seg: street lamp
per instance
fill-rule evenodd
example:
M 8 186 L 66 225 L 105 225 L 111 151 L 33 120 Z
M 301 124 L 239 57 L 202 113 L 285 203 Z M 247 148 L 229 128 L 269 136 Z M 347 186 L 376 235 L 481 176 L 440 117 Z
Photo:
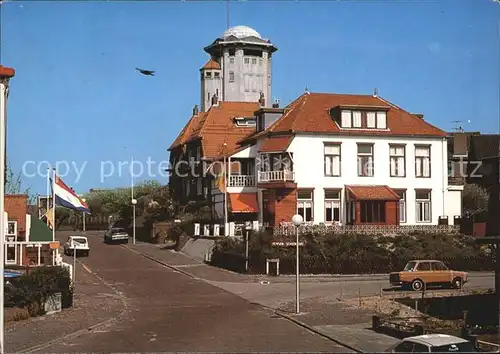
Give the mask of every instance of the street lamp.
M 249 268 L 249 241 L 250 233 L 252 229 L 251 223 L 250 222 L 246 222 L 245 229 L 245 271 L 248 272 Z
M 297 214 L 292 217 L 292 222 L 296 228 L 296 314 L 300 314 L 300 282 L 299 277 L 300 279 L 299 257 L 299 228 L 302 224 L 303 222 L 303 218 L 301 215 Z
M 135 247 L 136 243 L 136 207 L 137 201 L 136 199 L 132 199 L 131 201 L 133 210 L 133 244 Z
M 83 232 L 87 231 L 86 230 L 86 214 L 87 213 L 83 212 Z M 85 197 L 84 199 L 83 197 L 82 200 L 85 204 L 86 200 Z

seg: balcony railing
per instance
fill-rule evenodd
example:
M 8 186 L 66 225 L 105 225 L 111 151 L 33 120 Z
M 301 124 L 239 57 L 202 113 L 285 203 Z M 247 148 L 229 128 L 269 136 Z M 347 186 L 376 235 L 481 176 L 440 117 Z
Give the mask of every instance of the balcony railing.
M 228 181 L 228 186 L 231 187 L 254 187 L 255 185 L 255 176 L 253 175 L 230 175 Z
M 259 171 L 259 182 L 267 183 L 268 182 L 293 182 L 294 180 L 295 175 L 294 171 L 289 171 L 282 170 L 280 171 Z

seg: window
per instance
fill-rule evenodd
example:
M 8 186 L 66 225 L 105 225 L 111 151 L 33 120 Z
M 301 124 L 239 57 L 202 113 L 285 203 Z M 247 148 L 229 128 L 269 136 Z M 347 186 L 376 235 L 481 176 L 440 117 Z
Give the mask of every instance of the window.
M 416 222 L 431 222 L 431 193 L 432 192 L 428 191 L 416 190 Z
M 373 155 L 373 144 L 358 144 L 358 176 L 374 176 Z
M 229 72 L 229 82 L 234 82 L 234 72 L 230 71 L 232 72 Z
M 214 75 L 215 78 L 219 78 L 220 77 L 220 73 L 219 72 L 215 72 Z
M 376 113 L 374 112 L 368 112 L 366 116 L 367 122 L 367 128 L 376 128 Z
M 259 66 L 262 66 L 263 62 L 263 60 L 261 59 L 259 59 Z
M 200 161 L 201 159 L 201 148 L 199 145 L 196 149 L 196 161 Z
M 430 146 L 416 146 L 415 151 L 415 169 L 416 177 L 429 178 L 431 173 L 430 156 Z
M 362 115 L 360 111 L 353 111 L 352 114 L 352 126 L 355 128 L 361 128 L 362 126 Z
M 378 112 L 376 113 L 377 119 L 377 128 L 380 129 L 386 129 L 387 127 L 386 116 L 386 112 Z
M 361 219 L 361 223 L 385 223 L 385 201 L 361 201 L 360 203 Z
M 324 144 L 324 160 L 325 176 L 337 176 L 337 177 L 341 175 L 341 148 L 340 144 Z
M 325 190 L 325 220 L 327 223 L 334 222 L 340 222 L 340 211 L 341 207 L 340 194 L 340 190 Z
M 413 352 L 413 349 L 414 345 L 412 342 L 408 341 L 404 341 L 398 345 L 394 348 L 394 352 L 399 353 L 409 353 Z
M 351 111 L 347 110 L 343 110 L 341 114 L 341 123 L 343 128 L 349 128 L 353 125 L 351 125 L 352 121 L 352 116 Z
M 212 73 L 210 72 L 206 72 L 206 76 L 207 78 L 211 78 L 212 77 Z
M 313 190 L 299 190 L 297 193 L 297 213 L 302 216 L 305 222 L 309 222 L 313 220 Z
M 430 348 L 425 345 L 420 343 L 414 343 L 414 347 L 413 352 L 416 353 L 428 353 Z
M 445 271 L 449 269 L 441 262 L 433 262 L 432 265 L 432 270 L 437 271 Z
M 230 57 L 229 60 L 230 64 L 234 64 L 234 57 Z
M 257 63 L 257 59 L 256 58 L 252 58 L 252 65 L 256 65 Z
M 431 266 L 430 262 L 420 262 L 417 267 L 417 271 L 429 271 L 431 270 Z
M 250 62 L 249 58 L 244 58 L 244 62 L 245 64 L 249 64 Z
M 197 191 L 197 195 L 201 195 L 203 191 L 202 180 L 203 179 L 199 178 L 197 180 L 197 185 L 196 189 Z
M 17 234 L 17 221 L 8 221 L 7 236 L 16 236 Z
M 404 190 L 395 191 L 397 192 L 400 198 L 399 203 L 399 207 L 400 223 L 406 223 L 406 191 Z
M 405 145 L 390 145 L 390 177 L 405 177 Z

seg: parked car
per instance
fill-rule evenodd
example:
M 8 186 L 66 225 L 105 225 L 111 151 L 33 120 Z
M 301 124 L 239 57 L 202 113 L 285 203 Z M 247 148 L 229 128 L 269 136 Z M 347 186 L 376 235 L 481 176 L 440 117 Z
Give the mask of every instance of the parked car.
M 421 291 L 424 287 L 431 286 L 445 286 L 460 289 L 468 280 L 468 273 L 458 271 L 450 270 L 443 262 L 435 260 L 414 260 L 407 263 L 403 271 L 390 273 L 389 278 L 391 286 L 396 286 L 409 287 L 416 291 Z
M 125 229 L 121 228 L 111 228 L 105 233 L 104 238 L 104 242 L 109 244 L 110 243 L 128 243 L 129 241 L 129 236 Z
M 473 343 L 465 339 L 445 334 L 425 334 L 427 335 L 422 335 L 406 338 L 387 349 L 386 352 L 399 353 L 421 353 L 438 352 L 443 353 L 466 352 L 477 352 L 477 351 Z
M 76 255 L 77 256 L 81 255 L 89 257 L 90 250 L 89 243 L 87 237 L 81 236 L 69 236 L 67 240 L 64 245 L 64 254 L 70 256 Z

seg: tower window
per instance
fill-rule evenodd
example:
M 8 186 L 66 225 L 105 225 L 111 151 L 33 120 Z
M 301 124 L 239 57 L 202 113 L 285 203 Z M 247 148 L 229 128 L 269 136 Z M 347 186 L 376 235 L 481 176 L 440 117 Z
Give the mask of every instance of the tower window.
M 214 75 L 215 78 L 219 78 L 220 77 L 220 73 L 219 72 L 215 72 Z
M 206 76 L 207 78 L 211 78 L 212 77 L 211 73 L 212 74 L 211 72 L 206 72 Z
M 234 64 L 234 57 L 230 57 L 229 60 L 230 60 L 230 64 Z
M 263 52 L 260 50 L 245 49 L 243 52 L 244 52 L 244 56 L 262 57 L 263 56 Z
M 235 49 L 229 49 L 228 52 L 229 56 L 235 56 Z
M 244 58 L 244 62 L 245 64 L 249 64 L 250 61 L 249 58 Z
M 252 64 L 255 65 L 257 64 L 257 62 L 256 58 L 252 58 Z
M 263 60 L 261 59 L 259 59 L 259 65 L 262 65 L 263 64 Z
M 229 72 L 229 82 L 234 82 L 234 72 L 230 71 L 232 72 Z

